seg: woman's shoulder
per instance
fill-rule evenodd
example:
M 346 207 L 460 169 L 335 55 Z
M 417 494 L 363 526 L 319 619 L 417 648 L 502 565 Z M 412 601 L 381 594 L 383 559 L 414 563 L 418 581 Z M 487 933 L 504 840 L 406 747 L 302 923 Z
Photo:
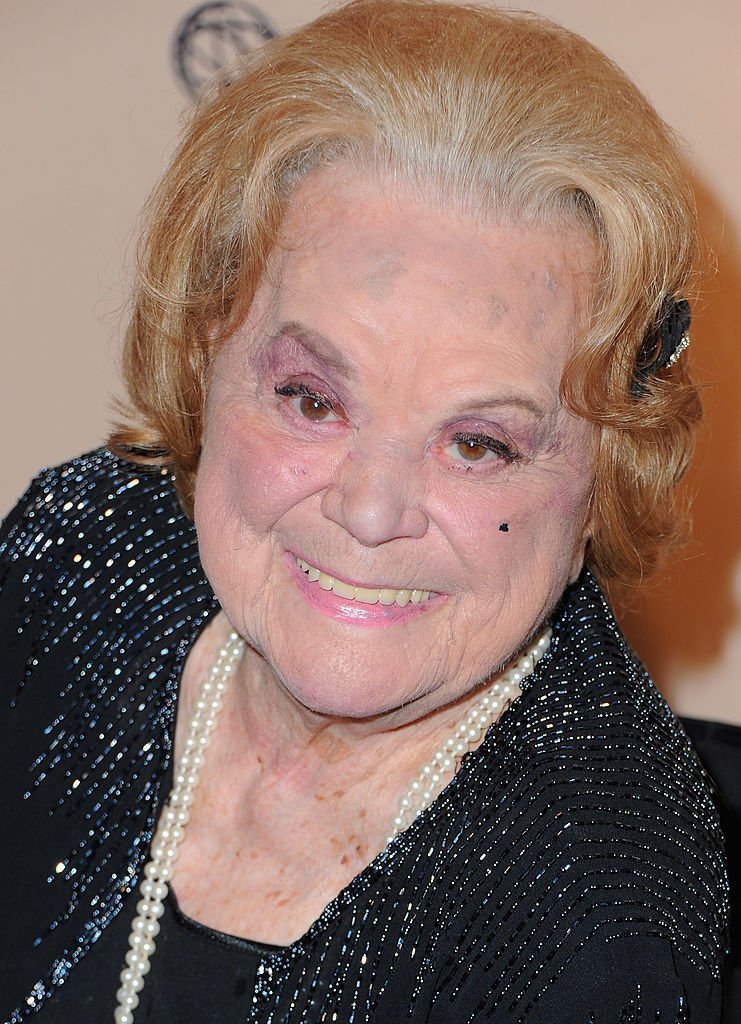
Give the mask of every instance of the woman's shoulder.
M 545 995 L 590 976 L 589 998 L 607 998 L 609 986 L 640 999 L 640 978 L 653 977 L 674 997 L 686 983 L 694 992 L 715 990 L 725 950 L 728 897 L 723 842 L 711 787 L 682 729 L 623 639 L 593 580 L 585 577 L 567 598 L 555 622 L 553 649 L 521 696 L 488 737 L 478 762 L 464 774 L 463 798 L 478 806 L 478 827 L 470 832 L 470 845 L 461 855 L 474 923 L 462 924 L 468 940 L 489 963 L 501 953 L 502 964 L 529 965 L 527 973 L 502 971 L 503 986 L 513 1006 L 553 1005 Z M 651 971 L 629 975 L 630 960 L 653 965 Z M 498 935 L 507 934 L 507 942 L 498 953 Z M 595 956 L 602 966 L 596 974 Z
M 0 527 L 0 586 L 5 602 L 22 600 L 24 604 L 40 604 L 45 594 L 58 600 L 73 593 L 62 586 L 64 582 L 97 592 L 96 583 L 115 580 L 124 570 L 128 553 L 128 562 L 145 547 L 172 547 L 176 542 L 186 552 L 190 546 L 195 552 L 192 526 L 181 511 L 171 475 L 167 471 L 146 469 L 118 458 L 102 447 L 59 466 L 41 470 Z M 22 590 L 19 596 L 14 583 Z
M 137 501 L 150 499 L 157 494 L 169 503 L 171 513 L 178 508 L 171 476 L 166 470 L 147 470 L 119 458 L 104 448 L 98 448 L 58 466 L 43 468 L 32 481 L 28 489 L 3 521 L 0 536 L 0 554 L 6 557 L 11 553 L 35 554 L 46 542 L 51 534 L 61 535 L 66 527 L 82 525 L 87 526 L 96 521 L 102 524 L 105 519 L 127 511 Z
M 114 671 L 113 650 L 119 651 L 126 664 L 156 638 L 174 632 L 185 637 L 202 612 L 213 605 L 213 596 L 201 569 L 194 527 L 181 511 L 170 473 L 142 469 L 100 448 L 58 467 L 42 470 L 3 524 L 0 534 L 0 622 L 6 650 L 5 692 L 21 693 L 33 679 L 35 691 L 43 679 L 55 695 L 60 676 L 70 673 L 84 653 Z M 85 699 L 95 700 L 95 691 L 92 687 Z
M 12 951 L 0 958 L 0 990 L 21 992 L 56 983 L 59 966 L 77 962 L 126 900 L 154 822 L 153 813 L 172 746 L 172 727 L 177 684 L 186 654 L 216 603 L 200 566 L 194 528 L 180 510 L 170 475 L 145 471 L 100 449 L 54 469 L 43 470 L 5 522 L 0 539 L 0 617 L 4 656 L 0 704 L 0 799 L 14 823 L 0 853 L 0 866 L 18 882 L 8 894 L 8 920 L 14 920 Z

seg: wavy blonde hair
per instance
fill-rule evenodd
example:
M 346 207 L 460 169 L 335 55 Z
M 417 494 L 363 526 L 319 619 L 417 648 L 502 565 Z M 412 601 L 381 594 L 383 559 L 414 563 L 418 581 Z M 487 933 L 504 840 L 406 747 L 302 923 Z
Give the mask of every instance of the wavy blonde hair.
M 216 346 L 243 320 L 277 238 L 292 188 L 316 167 L 340 160 L 394 173 L 442 197 L 490 215 L 504 213 L 539 222 L 571 222 L 583 226 L 598 243 L 598 270 L 588 323 L 564 375 L 561 398 L 570 409 L 600 426 L 588 561 L 602 578 L 631 582 L 655 569 L 661 550 L 680 533 L 687 518 L 675 490 L 690 457 L 701 406 L 685 358 L 650 377 L 637 398 L 630 389 L 641 346 L 654 337 L 657 318 L 666 297 L 691 297 L 699 248 L 693 197 L 669 129 L 627 77 L 587 41 L 538 16 L 427 0 L 355 0 L 291 34 L 274 40 L 227 71 L 195 109 L 180 147 L 148 205 L 132 317 L 123 357 L 130 402 L 127 425 L 118 425 L 109 440 L 113 450 L 132 460 L 173 468 L 184 510 L 191 515 L 209 366 Z

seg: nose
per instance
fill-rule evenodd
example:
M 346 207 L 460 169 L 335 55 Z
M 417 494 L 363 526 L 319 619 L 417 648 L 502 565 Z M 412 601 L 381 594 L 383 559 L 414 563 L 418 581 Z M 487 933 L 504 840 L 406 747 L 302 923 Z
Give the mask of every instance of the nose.
M 322 501 L 322 512 L 329 519 L 342 527 L 364 546 L 374 547 L 397 538 L 421 538 L 427 531 L 429 523 L 423 503 L 424 491 L 418 467 L 400 452 L 368 453 L 362 456 L 355 451 L 347 454 L 335 471 L 332 482 L 325 492 Z

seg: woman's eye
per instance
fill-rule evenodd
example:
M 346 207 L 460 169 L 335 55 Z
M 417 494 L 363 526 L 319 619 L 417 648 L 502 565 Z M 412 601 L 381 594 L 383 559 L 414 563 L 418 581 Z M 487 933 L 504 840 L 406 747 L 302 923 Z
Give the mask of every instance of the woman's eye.
M 446 452 L 457 462 L 467 464 L 495 462 L 499 460 L 503 460 L 508 463 L 516 461 L 518 457 L 517 453 L 504 442 L 498 439 L 484 435 L 457 435 L 446 448 Z
M 290 399 L 289 404 L 298 415 L 305 419 L 315 423 L 334 422 L 338 419 L 330 400 L 316 393 L 303 384 L 275 386 L 275 393 Z
M 458 454 L 465 461 L 477 462 L 482 460 L 491 450 L 479 442 L 469 440 L 457 442 L 455 446 Z
M 305 395 L 300 395 L 296 402 L 296 407 L 301 416 L 309 420 L 316 422 L 321 422 L 333 416 L 332 410 L 321 399 Z

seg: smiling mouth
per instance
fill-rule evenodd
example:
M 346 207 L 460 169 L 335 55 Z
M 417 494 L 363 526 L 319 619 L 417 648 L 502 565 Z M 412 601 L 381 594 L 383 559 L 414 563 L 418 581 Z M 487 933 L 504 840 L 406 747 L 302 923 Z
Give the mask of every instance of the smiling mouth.
M 321 571 L 300 558 L 295 557 L 296 565 L 307 575 L 309 582 L 316 582 L 323 590 L 331 592 L 344 599 L 370 605 L 380 604 L 387 606 L 396 605 L 404 608 L 409 604 L 420 604 L 438 595 L 435 592 L 417 589 L 369 588 L 348 584 Z

